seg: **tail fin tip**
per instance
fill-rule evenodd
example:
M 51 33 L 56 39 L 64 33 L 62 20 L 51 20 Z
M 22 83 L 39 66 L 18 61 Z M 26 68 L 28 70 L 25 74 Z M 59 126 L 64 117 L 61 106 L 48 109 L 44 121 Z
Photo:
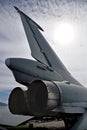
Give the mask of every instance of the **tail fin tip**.
M 28 17 L 35 25 L 36 23 L 36 25 L 41 31 L 45 31 L 41 28 L 43 27 L 41 27 L 34 21 L 29 17 Z M 25 15 L 18 7 L 14 6 L 15 9 L 20 13 L 20 12 L 24 14 Z
M 14 8 L 18 11 L 19 11 L 18 7 L 14 6 Z

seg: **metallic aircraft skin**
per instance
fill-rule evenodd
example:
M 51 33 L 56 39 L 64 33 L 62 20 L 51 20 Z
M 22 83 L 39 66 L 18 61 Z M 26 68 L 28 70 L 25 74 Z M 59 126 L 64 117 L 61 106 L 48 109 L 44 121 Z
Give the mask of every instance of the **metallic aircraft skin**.
M 50 46 L 43 36 L 41 32 L 42 31 L 44 31 L 40 26 L 20 10 L 16 7 L 15 8 L 20 15 L 28 42 L 31 49 L 31 53 L 32 57 L 36 60 L 25 59 L 21 58 L 7 58 L 5 62 L 8 67 L 13 73 L 16 80 L 18 82 L 26 86 L 28 90 L 22 90 L 24 89 L 18 87 L 12 90 L 12 91 L 9 97 L 9 107 L 10 111 L 14 114 L 21 115 L 30 115 L 36 117 L 54 117 L 58 119 L 58 120 L 63 119 L 67 128 L 73 130 L 83 130 L 87 128 L 87 122 L 86 124 L 87 114 L 87 88 L 86 88 L 82 85 L 75 79 L 73 77 L 68 71 L 57 55 L 55 53 Z
M 0 102 L 0 125 L 5 126 L 3 125 L 8 126 L 17 126 L 17 125 L 22 123 L 26 121 L 24 120 L 28 120 L 32 117 L 28 116 L 26 116 L 22 115 L 24 116 L 18 115 L 14 115 L 10 112 L 7 104 L 5 105 L 4 106 L 2 102 Z M 0 129 L 1 130 L 1 127 Z

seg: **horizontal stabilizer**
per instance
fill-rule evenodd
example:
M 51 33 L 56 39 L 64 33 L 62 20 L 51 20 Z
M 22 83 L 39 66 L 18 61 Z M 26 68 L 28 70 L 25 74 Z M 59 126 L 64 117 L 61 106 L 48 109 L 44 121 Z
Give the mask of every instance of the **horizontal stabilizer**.
M 16 126 L 23 123 L 24 122 L 25 122 L 32 118 L 31 116 L 27 116 L 15 115 L 10 112 L 8 106 L 1 106 L 0 104 L 0 125 L 1 125 L 5 126 L 3 125 L 11 126 Z

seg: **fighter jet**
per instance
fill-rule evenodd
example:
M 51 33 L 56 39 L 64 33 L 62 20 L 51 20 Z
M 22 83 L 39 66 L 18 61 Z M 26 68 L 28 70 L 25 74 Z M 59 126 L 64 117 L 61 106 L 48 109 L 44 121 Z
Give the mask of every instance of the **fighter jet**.
M 29 17 L 16 7 L 15 7 L 21 18 L 27 39 L 31 50 L 31 54 L 32 56 L 35 60 L 26 59 L 22 58 L 7 58 L 5 62 L 7 66 L 12 72 L 14 76 L 16 81 L 21 84 L 26 86 L 26 91 L 19 87 L 15 88 L 14 88 L 10 94 L 8 103 L 9 109 L 12 114 L 21 115 L 29 115 L 35 117 L 41 118 L 45 117 L 46 118 L 50 117 L 51 118 L 55 117 L 56 119 L 60 120 L 62 119 L 65 123 L 65 125 L 68 129 L 73 130 L 83 130 L 87 129 L 87 122 L 86 124 L 87 116 L 87 88 L 82 85 L 75 79 L 73 77 L 69 72 L 56 54 L 50 46 L 46 39 L 43 36 L 42 31 L 45 31 L 40 26 Z

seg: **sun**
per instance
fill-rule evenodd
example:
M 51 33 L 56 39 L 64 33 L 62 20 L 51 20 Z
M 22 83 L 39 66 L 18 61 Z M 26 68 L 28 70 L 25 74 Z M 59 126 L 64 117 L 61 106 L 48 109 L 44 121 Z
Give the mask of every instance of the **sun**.
M 73 25 L 73 24 L 66 22 L 62 22 L 60 23 L 55 26 L 56 28 L 54 30 L 54 37 L 55 41 L 59 43 L 60 44 L 66 45 L 72 43 L 74 41 L 75 37 L 75 31 Z

